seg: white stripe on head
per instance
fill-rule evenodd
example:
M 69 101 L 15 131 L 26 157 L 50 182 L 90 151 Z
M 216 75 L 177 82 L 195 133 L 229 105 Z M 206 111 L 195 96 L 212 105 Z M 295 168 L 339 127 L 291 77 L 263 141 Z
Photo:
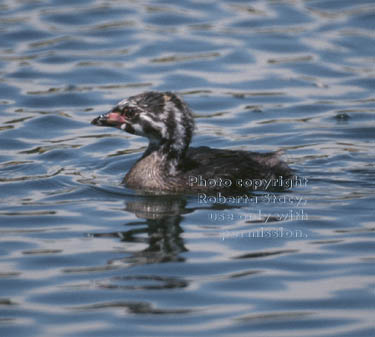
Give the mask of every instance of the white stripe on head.
M 172 117 L 174 121 L 175 127 L 173 138 L 174 138 L 174 142 L 173 147 L 179 150 L 183 150 L 186 145 L 185 142 L 185 136 L 186 132 L 182 114 L 184 113 L 178 109 L 172 101 L 167 101 L 165 105 L 166 105 L 165 113 L 169 112 L 170 113 L 172 114 Z
M 117 103 L 118 106 L 122 106 L 127 104 L 128 103 L 128 99 L 124 99 Z
M 159 129 L 163 138 L 166 138 L 167 136 L 167 129 L 165 125 L 162 121 L 157 122 L 145 113 L 141 113 L 140 118 L 147 122 L 155 129 Z

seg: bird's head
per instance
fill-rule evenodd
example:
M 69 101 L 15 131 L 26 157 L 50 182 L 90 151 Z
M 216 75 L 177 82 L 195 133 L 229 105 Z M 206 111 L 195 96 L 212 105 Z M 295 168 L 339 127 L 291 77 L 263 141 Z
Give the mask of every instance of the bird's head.
M 190 142 L 193 132 L 194 126 L 194 122 L 191 111 L 185 102 L 175 94 L 170 92 L 158 92 L 152 91 L 133 96 L 123 100 L 116 104 L 110 111 L 95 118 L 91 123 L 98 126 L 108 126 L 117 128 L 125 131 L 131 134 L 147 137 L 152 144 L 162 145 L 167 143 L 171 148 L 181 152 L 186 150 Z

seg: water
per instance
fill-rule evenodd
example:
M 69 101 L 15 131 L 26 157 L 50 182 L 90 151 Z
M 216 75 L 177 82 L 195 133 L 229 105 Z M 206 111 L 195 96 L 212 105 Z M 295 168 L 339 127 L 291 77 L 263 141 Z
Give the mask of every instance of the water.
M 216 336 L 374 336 L 373 312 L 375 300 L 374 262 L 375 98 L 374 40 L 375 12 L 373 1 L 276 0 L 272 1 L 115 1 L 2 0 L 0 8 L 0 336 Z M 257 193 L 245 203 L 199 202 L 197 196 L 143 196 L 119 185 L 124 175 L 146 147 L 145 140 L 116 130 L 93 127 L 89 122 L 121 99 L 147 90 L 173 90 L 182 95 L 195 112 L 197 127 L 193 145 L 259 151 L 285 150 L 285 158 L 306 184 L 278 194 Z

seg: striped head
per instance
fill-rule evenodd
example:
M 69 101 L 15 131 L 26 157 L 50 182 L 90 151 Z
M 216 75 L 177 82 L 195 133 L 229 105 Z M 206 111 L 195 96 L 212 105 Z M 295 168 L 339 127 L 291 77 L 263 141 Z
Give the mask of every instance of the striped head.
M 132 134 L 146 137 L 150 140 L 150 144 L 154 147 L 162 149 L 170 159 L 183 157 L 188 147 L 192 137 L 194 126 L 194 122 L 191 111 L 183 100 L 173 93 L 169 92 L 156 92 L 152 91 L 130 97 L 121 101 L 109 112 L 94 119 L 91 124 L 102 126 L 110 126 L 118 128 Z

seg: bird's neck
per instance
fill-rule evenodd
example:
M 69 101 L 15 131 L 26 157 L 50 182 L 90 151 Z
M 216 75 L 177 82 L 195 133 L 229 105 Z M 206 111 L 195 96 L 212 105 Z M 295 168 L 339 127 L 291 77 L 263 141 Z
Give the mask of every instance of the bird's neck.
M 184 158 L 189 145 L 189 143 L 184 143 L 180 141 L 170 140 L 162 141 L 158 142 L 150 140 L 148 147 L 144 154 L 143 153 L 142 159 L 150 155 L 156 155 L 159 159 L 159 163 L 163 171 L 168 175 L 173 176 L 177 173 L 179 166 L 182 162 Z

